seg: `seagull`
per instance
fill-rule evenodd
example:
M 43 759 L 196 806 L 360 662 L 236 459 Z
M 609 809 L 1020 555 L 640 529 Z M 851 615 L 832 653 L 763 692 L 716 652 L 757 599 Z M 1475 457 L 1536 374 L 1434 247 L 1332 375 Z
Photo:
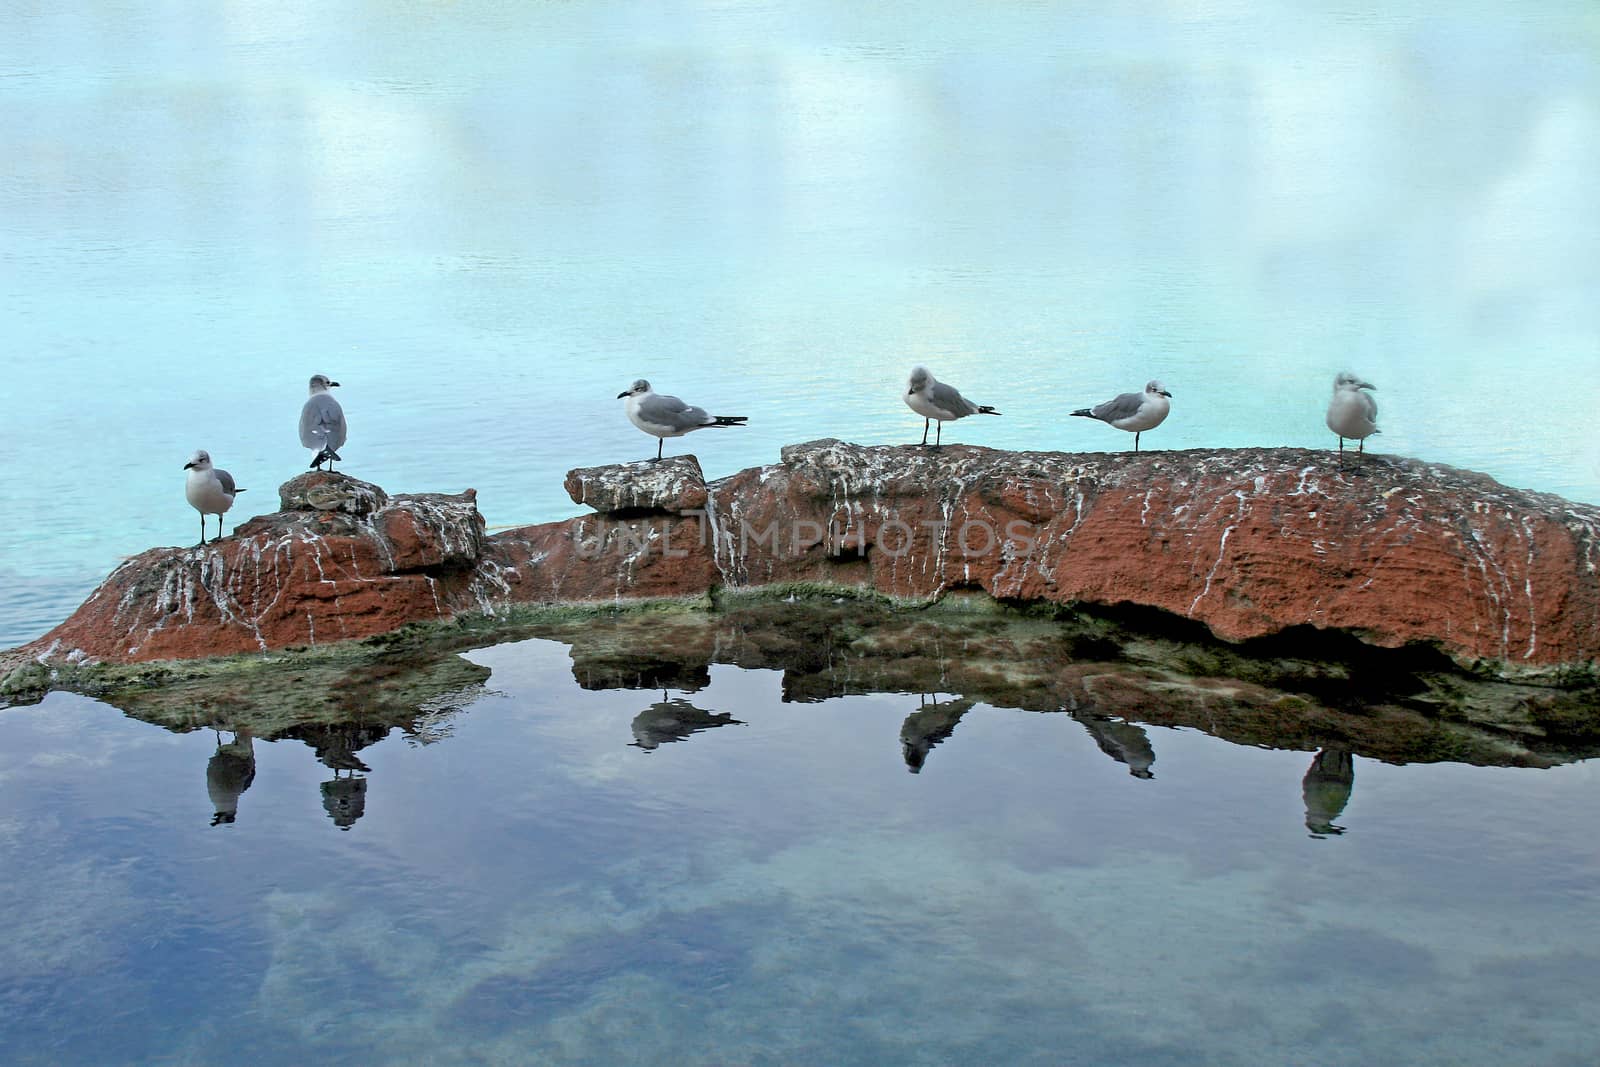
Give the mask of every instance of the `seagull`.
M 1376 387 L 1360 379 L 1357 375 L 1347 371 L 1339 374 L 1335 379 L 1332 397 L 1327 410 L 1326 424 L 1339 438 L 1339 450 L 1342 462 L 1345 437 L 1358 440 L 1358 454 L 1364 454 L 1364 439 L 1368 436 L 1380 432 L 1376 426 L 1377 406 L 1375 399 L 1363 390 L 1372 390 Z
M 213 467 L 211 458 L 206 450 L 196 450 L 184 466 L 187 471 L 185 493 L 187 501 L 201 514 L 201 539 L 196 547 L 205 546 L 205 516 L 212 513 L 218 516 L 217 540 L 221 539 L 222 516 L 233 505 L 236 494 L 247 490 L 237 488 L 229 471 Z
M 1171 395 L 1159 380 L 1151 380 L 1146 384 L 1142 393 L 1125 393 L 1094 407 L 1075 410 L 1071 415 L 1098 419 L 1116 428 L 1135 433 L 1135 452 L 1139 451 L 1139 434 L 1159 426 L 1169 414 Z
M 978 405 L 966 400 L 955 388 L 937 381 L 925 367 L 919 365 L 912 369 L 909 380 L 909 388 L 904 398 L 907 405 L 925 420 L 922 445 L 927 446 L 926 436 L 930 420 L 936 420 L 939 424 L 934 447 L 939 447 L 942 440 L 942 423 L 975 414 L 996 415 L 1002 414 L 990 406 Z
M 315 374 L 309 380 L 309 396 L 302 408 L 299 425 L 299 434 L 302 446 L 316 450 L 310 467 L 317 470 L 326 459 L 329 471 L 333 471 L 333 461 L 341 459 L 336 450 L 344 444 L 347 437 L 347 426 L 340 403 L 327 390 L 340 384 L 321 374 Z
M 658 453 L 654 461 L 661 460 L 665 438 L 682 436 L 692 431 L 708 427 L 727 427 L 744 425 L 749 417 L 737 416 L 712 416 L 700 407 L 688 405 L 677 397 L 655 393 L 648 381 L 639 378 L 624 392 L 618 394 L 618 399 L 626 398 L 625 410 L 628 418 L 639 429 L 658 438 Z

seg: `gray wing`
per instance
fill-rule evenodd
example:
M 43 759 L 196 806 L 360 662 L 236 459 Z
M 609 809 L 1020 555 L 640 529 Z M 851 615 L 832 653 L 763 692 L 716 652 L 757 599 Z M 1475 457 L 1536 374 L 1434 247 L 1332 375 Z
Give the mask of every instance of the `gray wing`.
M 951 412 L 958 417 L 977 413 L 978 407 L 965 399 L 956 389 L 943 383 L 936 382 L 929 392 L 929 399 L 940 408 Z
M 329 448 L 336 449 L 345 444 L 347 429 L 341 406 L 333 397 L 325 393 L 319 393 L 308 398 L 302 409 L 299 426 L 300 439 L 304 447 L 315 449 Z
M 709 424 L 715 420 L 704 409 L 686 404 L 677 397 L 655 394 L 643 400 L 638 407 L 639 417 L 653 424 L 667 426 L 676 431 L 684 431 Z
M 237 493 L 234 479 L 228 471 L 218 468 L 214 468 L 214 472 L 224 492 L 231 494 Z
M 1125 393 L 1094 407 L 1091 412 L 1094 417 L 1103 421 L 1109 422 L 1130 417 L 1137 413 L 1142 405 L 1144 397 L 1142 393 Z
M 1361 390 L 1358 394 L 1364 402 L 1367 419 L 1375 424 L 1378 412 L 1378 406 L 1375 399 L 1371 394 Z

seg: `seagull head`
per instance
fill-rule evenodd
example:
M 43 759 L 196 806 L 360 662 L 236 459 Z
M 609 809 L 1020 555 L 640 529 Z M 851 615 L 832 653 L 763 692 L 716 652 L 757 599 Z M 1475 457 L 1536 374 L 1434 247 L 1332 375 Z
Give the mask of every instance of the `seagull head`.
M 315 374 L 310 378 L 309 385 L 309 392 L 313 394 L 325 391 L 331 387 L 338 387 L 340 383 L 331 380 L 328 376 L 321 374 Z
M 930 372 L 923 366 L 919 365 L 913 367 L 910 373 L 908 395 L 915 393 L 923 389 L 933 380 Z
M 1146 385 L 1144 391 L 1149 394 L 1158 395 L 1171 399 L 1172 395 L 1159 380 L 1151 380 Z
M 192 469 L 202 471 L 211 469 L 212 462 L 207 450 L 196 450 L 185 465 L 183 469 L 187 470 Z
M 1357 375 L 1348 371 L 1343 371 L 1335 378 L 1335 390 L 1346 390 L 1375 389 L 1374 385 L 1364 381 Z
M 635 395 L 642 395 L 651 391 L 651 384 L 646 380 L 642 379 L 638 379 L 626 390 L 618 394 L 619 399 Z

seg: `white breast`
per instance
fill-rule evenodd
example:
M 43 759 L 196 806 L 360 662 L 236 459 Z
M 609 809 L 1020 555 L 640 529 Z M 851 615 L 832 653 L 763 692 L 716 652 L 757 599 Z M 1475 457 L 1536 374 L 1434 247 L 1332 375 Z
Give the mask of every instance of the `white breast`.
M 627 397 L 625 401 L 625 412 L 630 421 L 639 429 L 648 434 L 663 438 L 683 435 L 684 432 L 662 424 L 650 422 L 641 417 L 639 409 L 642 402 L 648 394 L 634 394 Z
M 937 406 L 921 391 L 906 393 L 905 401 L 910 408 L 919 415 L 925 418 L 930 418 L 942 421 L 950 421 L 957 417 L 954 413 Z
M 185 492 L 187 501 L 202 514 L 223 514 L 233 505 L 234 495 L 225 492 L 219 480 L 211 470 L 204 471 L 190 470 L 187 474 Z
M 1368 417 L 1367 397 L 1358 390 L 1339 390 L 1334 395 L 1327 412 L 1326 423 L 1329 429 L 1341 437 L 1361 439 L 1376 431 L 1376 423 Z
M 1154 428 L 1164 421 L 1170 410 L 1170 402 L 1166 397 L 1159 394 L 1145 393 L 1143 397 L 1139 409 L 1132 415 L 1116 420 L 1111 423 L 1115 428 L 1131 432 L 1143 432 Z

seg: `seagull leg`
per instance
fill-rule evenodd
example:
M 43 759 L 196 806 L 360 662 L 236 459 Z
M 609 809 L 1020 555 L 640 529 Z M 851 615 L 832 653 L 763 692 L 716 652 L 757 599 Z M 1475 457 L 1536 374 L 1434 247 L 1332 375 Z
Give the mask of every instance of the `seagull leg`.
M 662 454 L 664 445 L 664 438 L 658 438 L 658 453 L 655 461 L 658 462 L 663 458 Z
M 1140 436 L 1141 432 L 1136 430 L 1135 443 L 1135 452 L 1138 453 L 1139 449 Z
M 942 444 L 942 421 L 940 421 L 936 428 L 936 441 L 934 447 L 937 448 Z
M 923 447 L 928 444 L 926 438 L 929 426 L 931 420 L 925 417 L 924 434 L 921 443 Z
M 203 511 L 200 515 L 201 527 L 201 536 L 199 544 L 195 547 L 202 547 L 206 544 L 204 515 Z

